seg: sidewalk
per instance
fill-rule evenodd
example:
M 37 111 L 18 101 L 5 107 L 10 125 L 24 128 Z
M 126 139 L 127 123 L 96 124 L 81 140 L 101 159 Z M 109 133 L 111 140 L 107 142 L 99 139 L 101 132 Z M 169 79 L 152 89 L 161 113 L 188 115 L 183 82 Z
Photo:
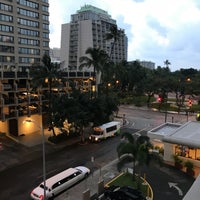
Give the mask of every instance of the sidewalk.
M 116 167 L 117 159 L 110 162 L 110 163 L 95 171 L 91 173 L 87 179 L 85 179 L 73 187 L 68 190 L 57 197 L 56 196 L 55 200 L 82 200 L 83 198 L 83 193 L 88 190 L 89 190 L 90 195 L 91 199 L 95 200 L 99 198 L 97 197 L 98 191 L 98 183 L 102 181 L 103 181 L 103 185 L 107 183 L 119 174 Z M 88 162 L 87 166 L 91 165 Z

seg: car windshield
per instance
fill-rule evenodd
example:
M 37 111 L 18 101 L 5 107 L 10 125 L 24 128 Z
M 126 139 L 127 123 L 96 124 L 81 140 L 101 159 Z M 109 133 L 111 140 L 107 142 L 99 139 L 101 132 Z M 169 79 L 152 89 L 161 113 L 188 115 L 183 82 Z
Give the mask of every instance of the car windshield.
M 101 131 L 95 131 L 94 130 L 93 135 L 102 135 L 104 133 Z
M 44 185 L 45 184 L 40 184 L 40 186 L 43 190 L 44 189 Z M 48 187 L 45 188 L 47 191 L 48 189 Z

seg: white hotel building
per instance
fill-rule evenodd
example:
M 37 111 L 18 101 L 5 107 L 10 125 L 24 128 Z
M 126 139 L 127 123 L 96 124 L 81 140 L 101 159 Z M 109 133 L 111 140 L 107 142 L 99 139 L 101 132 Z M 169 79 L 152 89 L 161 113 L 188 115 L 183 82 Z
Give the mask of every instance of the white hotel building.
M 112 19 L 110 15 L 105 11 L 90 5 L 85 5 L 79 10 L 75 14 L 71 15 L 71 19 L 70 23 L 62 24 L 61 39 L 61 67 L 66 71 L 78 71 L 80 63 L 79 64 L 79 59 L 81 56 L 85 56 L 85 51 L 90 47 L 95 48 L 100 47 L 110 55 L 113 40 L 106 40 L 105 36 L 110 30 L 111 26 L 116 25 L 116 20 Z M 118 28 L 120 35 L 119 39 L 114 46 L 111 57 L 112 61 L 119 62 L 123 60 L 127 60 L 127 38 L 123 29 Z M 91 67 L 90 71 L 94 71 Z

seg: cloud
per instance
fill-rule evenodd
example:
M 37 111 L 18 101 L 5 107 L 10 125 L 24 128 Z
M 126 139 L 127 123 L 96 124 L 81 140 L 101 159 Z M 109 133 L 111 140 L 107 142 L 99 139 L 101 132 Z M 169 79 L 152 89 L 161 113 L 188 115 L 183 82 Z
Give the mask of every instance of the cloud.
M 200 68 L 199 55 L 200 41 L 199 37 L 200 31 L 199 27 L 200 21 L 200 5 L 199 0 L 122 0 L 88 0 L 87 3 L 107 11 L 112 17 L 112 18 L 117 20 L 118 27 L 124 29 L 128 37 L 128 60 L 140 59 L 141 60 L 150 60 L 156 63 L 156 65 L 164 66 L 163 63 L 167 58 L 171 63 L 170 69 L 174 70 L 183 67 L 185 68 L 193 66 L 195 68 Z M 85 1 L 81 0 L 75 3 L 71 0 L 50 0 L 50 47 L 60 47 L 61 23 L 70 23 L 70 15 L 75 13 L 79 8 L 85 4 Z

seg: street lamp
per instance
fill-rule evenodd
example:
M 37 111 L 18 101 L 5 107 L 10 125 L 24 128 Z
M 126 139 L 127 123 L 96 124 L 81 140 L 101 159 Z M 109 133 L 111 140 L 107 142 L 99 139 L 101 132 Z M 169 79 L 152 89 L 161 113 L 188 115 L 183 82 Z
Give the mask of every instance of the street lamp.
M 24 119 L 23 123 L 33 123 L 40 128 L 41 133 L 42 137 L 42 147 L 43 163 L 43 175 L 44 191 L 44 200 L 46 200 L 46 169 L 45 154 L 45 141 L 44 132 L 43 125 L 40 126 L 36 121 L 29 119 L 25 120 Z

